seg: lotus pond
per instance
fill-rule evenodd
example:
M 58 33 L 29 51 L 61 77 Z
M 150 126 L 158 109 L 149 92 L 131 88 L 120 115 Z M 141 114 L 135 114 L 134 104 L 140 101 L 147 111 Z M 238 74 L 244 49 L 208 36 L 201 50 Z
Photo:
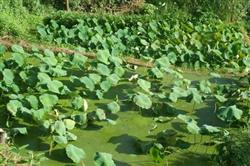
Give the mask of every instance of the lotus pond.
M 159 165 L 214 165 L 213 157 L 218 153 L 216 148 L 221 142 L 221 138 L 228 135 L 229 131 L 237 130 L 237 126 L 247 124 L 249 116 L 245 111 L 248 107 L 248 96 L 247 79 L 240 79 L 228 69 L 219 74 L 205 70 L 193 71 L 172 67 L 166 57 L 162 57 L 155 60 L 153 68 L 138 67 L 133 65 L 125 64 L 121 58 L 110 55 L 108 51 L 99 51 L 96 60 L 92 60 L 80 55 L 74 55 L 56 54 L 49 50 L 41 51 L 35 48 L 27 53 L 21 46 L 13 45 L 12 50 L 7 52 L 5 48 L 1 46 L 0 74 L 2 79 L 0 84 L 1 98 L 1 124 L 11 137 L 11 142 L 18 147 L 23 147 L 19 154 L 31 156 L 25 152 L 30 151 L 33 158 L 27 161 L 32 165 L 57 165 L 102 165 L 113 166 L 142 165 L 146 166 Z M 36 155 L 40 156 L 38 161 Z

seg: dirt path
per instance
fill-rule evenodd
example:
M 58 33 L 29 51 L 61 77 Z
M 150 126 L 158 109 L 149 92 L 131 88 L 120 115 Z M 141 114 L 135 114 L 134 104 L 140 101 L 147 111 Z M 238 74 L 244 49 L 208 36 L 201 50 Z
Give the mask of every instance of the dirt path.
M 32 44 L 24 40 L 20 40 L 12 39 L 8 37 L 4 37 L 0 38 L 0 44 L 4 45 L 5 47 L 10 48 L 13 44 L 17 44 L 21 46 L 26 50 L 29 51 L 34 47 L 38 48 L 41 51 L 48 49 L 56 53 L 64 53 L 69 55 L 74 54 L 79 54 L 87 57 L 93 59 L 96 57 L 96 54 L 92 52 L 85 52 L 68 49 L 60 47 L 54 47 L 42 45 L 34 44 Z M 146 67 L 153 67 L 153 63 L 130 57 L 127 57 L 123 58 L 124 62 L 130 64 Z
M 56 53 L 64 53 L 68 55 L 74 54 L 78 54 L 84 56 L 85 56 L 91 59 L 95 59 L 96 57 L 96 53 L 92 52 L 86 52 L 78 51 L 61 47 L 54 46 L 50 46 L 36 43 L 31 43 L 27 41 L 19 39 L 14 39 L 8 36 L 4 37 L 0 37 L 0 43 L 9 49 L 12 45 L 17 44 L 23 47 L 25 50 L 30 51 L 31 51 L 33 47 L 35 47 L 39 49 L 41 51 L 45 51 L 43 50 L 48 49 Z M 129 64 L 150 68 L 154 66 L 153 63 L 154 62 L 142 60 L 134 58 L 132 56 L 130 57 L 126 57 L 122 58 L 124 62 L 124 63 Z M 228 73 L 226 72 L 222 74 L 225 76 L 230 76 L 228 77 L 236 76 L 241 77 L 247 74 L 248 73 Z M 174 68 L 178 69 L 183 70 L 188 73 L 198 73 L 197 71 L 193 71 L 193 69 L 178 67 L 171 66 Z M 202 76 L 204 73 L 204 71 L 199 71 L 199 72 Z M 205 72 L 206 73 L 210 71 Z

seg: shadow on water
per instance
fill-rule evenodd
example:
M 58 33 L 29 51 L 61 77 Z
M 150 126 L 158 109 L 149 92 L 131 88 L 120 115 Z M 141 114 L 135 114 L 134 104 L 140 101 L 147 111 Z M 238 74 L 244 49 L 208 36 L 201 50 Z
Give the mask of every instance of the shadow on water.
M 88 124 L 89 125 L 85 128 L 84 129 L 84 130 L 89 131 L 95 131 L 99 130 L 103 128 L 103 126 L 92 123 Z
M 136 137 L 128 135 L 129 134 L 123 134 L 123 135 L 111 137 L 108 142 L 110 143 L 117 144 L 118 144 L 115 150 L 120 153 L 128 154 L 132 154 L 139 155 L 139 154 L 135 146 L 136 142 L 138 139 Z
M 187 133 L 186 125 L 182 122 L 172 122 L 171 124 L 172 128 L 178 131 L 183 133 Z
M 176 160 L 171 161 L 169 165 L 174 166 L 210 166 L 214 165 L 214 163 L 210 161 L 210 157 L 209 155 L 193 153 L 194 152 L 188 152 L 190 153 L 185 153 L 181 154 L 174 159 Z
M 41 137 L 43 134 L 44 136 L 44 132 L 34 127 L 30 127 L 28 131 L 29 135 L 20 135 L 16 136 L 14 140 L 17 145 L 19 146 L 28 145 L 27 150 L 29 150 L 39 152 L 47 151 L 49 149 L 50 145 L 44 141 Z
M 112 100 L 116 98 L 117 97 L 119 98 L 117 99 L 124 100 L 128 98 L 128 96 L 126 95 L 130 93 L 134 91 L 132 90 L 136 88 L 136 85 L 134 85 L 130 83 L 122 83 L 118 85 L 109 90 L 107 93 L 106 92 L 104 96 L 106 99 L 110 99 Z
M 197 120 L 198 124 L 198 126 L 201 126 L 205 124 L 219 127 L 225 127 L 225 123 L 224 123 L 220 120 L 217 118 L 215 111 L 214 113 L 215 107 L 215 105 L 213 101 L 208 101 L 207 103 L 207 107 L 204 107 L 200 109 L 197 109 L 195 113 L 198 118 Z
M 230 78 L 223 77 L 221 78 L 211 78 L 208 80 L 212 83 L 221 84 L 238 84 L 238 81 L 234 79 Z
M 65 163 L 67 165 L 72 165 L 72 166 L 75 164 L 72 164 L 72 161 L 66 157 L 65 158 L 66 153 L 64 149 L 55 149 L 57 150 L 53 150 L 51 153 L 51 155 L 49 152 L 45 153 L 45 157 L 49 158 L 48 159 L 57 161 Z
M 114 160 L 114 161 L 116 165 L 117 166 L 131 166 L 131 165 L 125 162 L 117 161 L 119 160 Z

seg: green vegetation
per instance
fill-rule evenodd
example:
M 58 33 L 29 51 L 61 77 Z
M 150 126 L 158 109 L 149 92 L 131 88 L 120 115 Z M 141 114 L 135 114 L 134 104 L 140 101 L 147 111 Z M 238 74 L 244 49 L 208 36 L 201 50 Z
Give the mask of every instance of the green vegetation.
M 197 67 L 204 66 L 208 67 L 213 65 L 228 66 L 232 62 L 238 62 L 242 61 L 242 58 L 249 54 L 248 44 L 244 42 L 244 37 L 240 30 L 240 28 L 234 25 L 228 25 L 216 20 L 207 20 L 203 21 L 203 20 L 193 23 L 187 20 L 181 21 L 170 19 L 166 17 L 148 16 L 109 16 L 105 17 L 99 16 L 92 16 L 77 14 L 68 14 L 61 13 L 51 18 L 47 18 L 44 25 L 38 27 L 38 31 L 41 39 L 47 40 L 51 42 L 70 44 L 77 46 L 80 46 L 89 51 L 101 49 L 108 49 L 112 55 L 130 55 L 138 57 L 144 56 L 154 58 L 160 57 L 167 54 L 169 59 L 172 64 L 179 64 L 186 63 L 191 64 Z
M 36 0 L 0 0 L 0 114 L 0 165 L 63 165 L 68 164 L 106 166 L 135 165 L 139 164 L 148 165 L 250 165 L 248 160 L 250 108 L 249 102 L 250 92 L 250 46 L 250 41 L 248 36 L 249 0 L 200 1 L 178 0 L 102 0 L 97 2 L 93 0 L 70 0 L 66 1 L 48 0 L 44 1 Z M 22 39 L 21 44 L 12 44 L 17 39 Z M 92 58 L 83 56 L 83 52 L 91 54 Z M 72 48 L 76 50 L 66 50 L 62 47 Z

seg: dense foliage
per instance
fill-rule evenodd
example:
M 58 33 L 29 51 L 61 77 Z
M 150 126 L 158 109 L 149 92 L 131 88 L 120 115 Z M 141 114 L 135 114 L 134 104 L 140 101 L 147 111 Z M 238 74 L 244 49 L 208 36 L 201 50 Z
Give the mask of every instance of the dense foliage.
M 238 133 L 231 134 L 224 137 L 223 142 L 219 145 L 218 146 L 219 155 L 216 156 L 216 158 L 219 164 L 223 166 L 241 166 L 243 165 L 248 166 L 250 163 L 250 154 L 248 150 L 250 146 L 249 141 L 250 137 L 249 135 L 249 131 L 238 131 Z
M 138 57 L 144 56 L 157 58 L 162 56 L 167 55 L 171 63 L 178 64 L 187 63 L 197 67 L 204 66 L 208 66 L 206 67 L 217 65 L 229 66 L 233 62 L 242 62 L 242 58 L 249 54 L 249 50 L 247 45 L 244 41 L 244 37 L 238 26 L 224 24 L 223 22 L 215 20 L 211 22 L 201 20 L 194 23 L 187 21 L 179 21 L 163 17 L 151 16 L 146 17 L 144 16 L 108 16 L 104 17 L 100 16 L 93 16 L 73 14 L 60 14 L 46 20 L 44 25 L 38 27 L 38 31 L 41 39 L 60 44 L 70 44 L 82 47 L 89 51 L 94 51 L 100 49 L 107 49 L 114 55 L 132 55 Z
M 83 147 L 77 146 L 77 129 L 88 130 L 88 126 L 109 124 L 114 126 L 119 120 L 119 115 L 124 108 L 140 112 L 139 116 L 147 116 L 152 119 L 153 127 L 149 129 L 148 133 L 154 131 L 161 122 L 165 125 L 163 130 L 153 135 L 148 134 L 149 139 L 138 138 L 134 139 L 133 147 L 138 153 L 151 156 L 154 162 L 168 165 L 168 157 L 183 150 L 204 146 L 206 156 L 209 145 L 213 148 L 216 162 L 222 165 L 249 165 L 249 154 L 247 150 L 249 146 L 249 132 L 235 132 L 242 128 L 249 128 L 250 116 L 249 110 L 250 86 L 250 51 L 248 34 L 243 27 L 244 23 L 238 22 L 248 18 L 249 0 L 162 0 L 158 1 L 152 0 L 69 0 L 69 6 L 72 11 L 56 11 L 60 9 L 65 9 L 66 4 L 59 0 L 0 0 L 0 34 L 7 38 L 11 35 L 31 40 L 75 48 L 79 51 L 94 52 L 96 59 L 90 59 L 77 53 L 70 55 L 63 53 L 55 53 L 47 49 L 38 50 L 35 46 L 31 50 L 26 50 L 17 44 L 8 49 L 0 43 L 0 101 L 1 105 L 0 136 L 0 143 L 8 142 L 0 146 L 0 165 L 16 165 L 22 162 L 32 165 L 39 165 L 42 159 L 40 154 L 31 153 L 22 157 L 21 152 L 27 145 L 19 148 L 15 146 L 18 137 L 24 135 L 32 136 L 33 130 L 38 131 L 35 139 L 40 139 L 47 145 L 43 151 L 51 155 L 58 149 L 72 162 L 84 165 L 84 161 L 88 156 L 88 152 Z M 197 69 L 203 67 L 207 70 L 215 69 L 219 72 L 223 69 L 227 76 L 211 72 L 209 78 L 193 80 L 186 77 L 178 66 L 184 66 Z M 115 166 L 119 162 L 110 153 L 97 151 L 93 157 L 92 165 L 100 166 Z M 219 121 L 221 125 L 205 122 L 201 122 L 197 114 L 201 105 L 210 105 L 209 110 L 215 120 Z M 126 63 L 123 56 L 130 56 L 147 60 L 153 64 L 149 69 Z M 184 105 L 192 105 L 188 110 L 177 110 L 177 104 Z M 93 103 L 99 100 L 103 105 Z M 120 85 L 122 89 L 116 90 Z M 178 124 L 179 128 L 173 126 Z
M 203 124 L 201 127 L 191 115 L 178 114 L 171 105 L 179 101 L 184 101 L 194 104 L 192 112 L 195 111 L 195 105 L 205 102 L 211 99 L 215 100 L 216 108 L 215 112 L 217 117 L 226 123 L 233 125 L 241 123 L 247 125 L 250 118 L 248 112 L 249 108 L 248 104 L 238 103 L 240 101 L 248 103 L 249 97 L 249 82 L 242 88 L 235 84 L 222 84 L 212 83 L 207 80 L 202 80 L 195 83 L 183 77 L 181 73 L 175 70 L 170 67 L 170 60 L 166 56 L 156 59 L 154 67 L 150 69 L 145 73 L 141 73 L 129 67 L 124 67 L 122 59 L 110 54 L 108 50 L 99 50 L 97 54 L 97 60 L 91 61 L 86 57 L 79 55 L 66 56 L 60 53 L 57 57 L 50 49 L 40 53 L 35 47 L 31 53 L 25 52 L 22 47 L 13 44 L 11 55 L 4 54 L 5 48 L 1 46 L 1 52 L 0 75 L 2 79 L 0 86 L 1 94 L 0 102 L 7 106 L 1 110 L 1 115 L 5 117 L 6 131 L 13 136 L 29 134 L 30 127 L 37 127 L 45 135 L 50 139 L 50 153 L 57 144 L 65 148 L 65 153 L 73 162 L 77 163 L 81 162 L 85 157 L 85 152 L 81 149 L 71 144 L 71 142 L 77 140 L 77 136 L 70 131 L 77 127 L 83 128 L 96 121 L 106 121 L 112 124 L 116 122 L 108 117 L 119 112 L 122 104 L 132 104 L 141 110 L 151 110 L 155 115 L 159 116 L 163 113 L 161 108 L 168 106 L 168 110 L 173 109 L 167 115 L 176 117 L 185 123 L 187 132 L 193 135 L 223 134 L 220 129 L 214 126 Z M 177 132 L 162 131 L 153 142 L 144 142 L 139 140 L 138 145 L 143 153 L 147 153 L 151 154 L 156 162 L 162 161 L 169 146 L 175 148 L 175 142 L 172 138 L 173 143 L 169 144 L 168 140 L 171 135 Z M 134 84 L 132 89 L 124 89 L 127 95 L 119 96 L 119 94 L 114 94 L 113 102 L 108 103 L 106 109 L 98 108 L 91 110 L 88 109 L 88 99 L 105 99 L 105 94 L 121 83 Z M 99 166 L 104 162 L 113 163 L 112 158 L 110 154 L 102 153 L 97 153 L 95 159 Z M 166 87 L 162 81 L 165 76 L 171 77 L 173 82 L 171 87 Z M 242 69 L 249 67 L 249 59 L 245 57 Z M 217 74 L 211 74 L 214 78 L 221 77 Z M 171 120 L 175 123 L 175 118 Z M 63 101 L 67 100 L 66 105 Z

